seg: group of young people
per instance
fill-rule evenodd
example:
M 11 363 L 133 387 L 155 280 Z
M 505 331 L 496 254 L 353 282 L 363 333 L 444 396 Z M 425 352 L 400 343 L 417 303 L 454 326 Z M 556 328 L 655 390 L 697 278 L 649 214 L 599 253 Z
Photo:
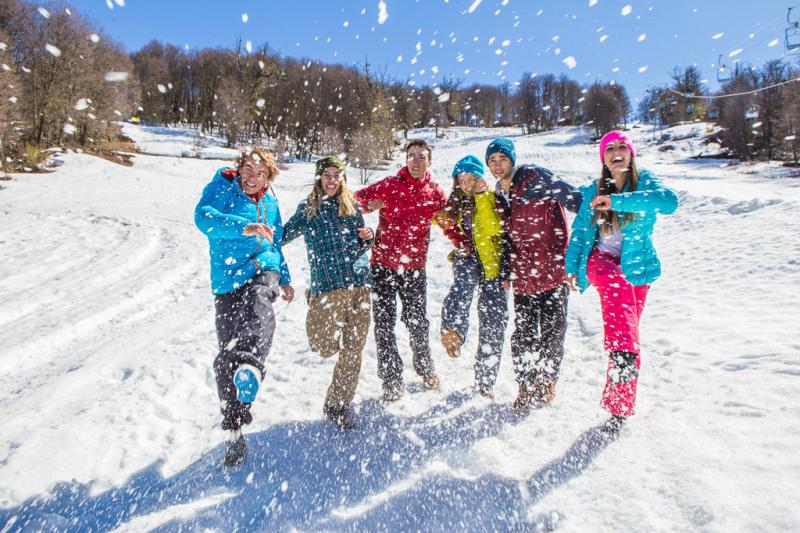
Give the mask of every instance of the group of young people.
M 475 357 L 475 392 L 492 400 L 508 321 L 508 291 L 512 292 L 515 317 L 510 350 L 519 390 L 512 408 L 521 414 L 554 400 L 563 354 L 569 292 L 593 285 L 599 292 L 609 361 L 602 406 L 612 414 L 605 429 L 615 432 L 633 412 L 640 366 L 639 323 L 650 284 L 662 273 L 651 238 L 657 214 L 674 212 L 678 196 L 650 172 L 637 167 L 634 143 L 621 131 L 607 133 L 600 141 L 601 175 L 596 181 L 579 189 L 535 164 L 518 164 L 514 143 L 505 137 L 492 140 L 482 159 L 469 154 L 452 168 L 453 190 L 449 195 L 431 178 L 432 149 L 424 140 L 413 140 L 405 146 L 406 165 L 396 174 L 353 193 L 347 187 L 346 165 L 334 155 L 317 160 L 313 189 L 284 225 L 271 186 L 279 172 L 274 156 L 259 147 L 242 153 L 234 168 L 221 168 L 204 190 L 195 212 L 195 224 L 208 237 L 219 349 L 214 365 L 224 429 L 230 431 L 224 462 L 229 466 L 243 461 L 247 444 L 240 428 L 253 420 L 249 409 L 265 376 L 264 364 L 276 328 L 272 305 L 279 296 L 290 302 L 295 297 L 282 247 L 303 235 L 310 269 L 306 326 L 309 346 L 322 357 L 338 357 L 322 410 L 326 417 L 345 430 L 354 426 L 351 410 L 372 313 L 383 399 L 398 401 L 404 390 L 403 363 L 396 340 L 397 298 L 401 305 L 400 319 L 408 329 L 414 370 L 427 390 L 440 388 L 430 348 L 426 266 L 432 224 L 440 227 L 452 244 L 453 283 L 443 303 L 440 340 L 449 357 L 458 357 L 468 336 L 470 304 L 478 292 L 478 348 Z M 363 213 L 380 212 L 376 233 L 365 225 Z M 485 165 L 497 181 L 493 191 L 485 183 Z M 576 213 L 570 236 L 564 210 Z

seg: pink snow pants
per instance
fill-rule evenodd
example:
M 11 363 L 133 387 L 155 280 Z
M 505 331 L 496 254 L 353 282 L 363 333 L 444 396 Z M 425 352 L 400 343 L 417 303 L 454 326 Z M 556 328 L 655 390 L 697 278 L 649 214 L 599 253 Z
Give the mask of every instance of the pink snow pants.
M 619 258 L 594 250 L 589 257 L 586 276 L 599 293 L 604 326 L 604 349 L 610 353 L 606 384 L 603 393 L 601 406 L 613 415 L 622 416 L 631 416 L 634 412 L 640 364 L 639 324 L 650 285 L 633 286 L 624 278 L 619 265 Z M 631 366 L 635 355 L 635 369 L 624 367 Z

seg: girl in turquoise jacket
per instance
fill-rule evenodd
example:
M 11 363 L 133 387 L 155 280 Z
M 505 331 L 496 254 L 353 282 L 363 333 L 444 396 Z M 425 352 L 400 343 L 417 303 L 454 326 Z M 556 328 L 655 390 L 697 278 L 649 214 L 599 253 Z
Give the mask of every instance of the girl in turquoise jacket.
M 633 143 L 623 132 L 611 131 L 600 140 L 602 174 L 599 180 L 581 189 L 583 200 L 572 228 L 572 233 L 566 256 L 566 271 L 572 284 L 583 292 L 591 283 L 599 292 L 604 326 L 604 347 L 610 353 L 606 384 L 600 404 L 613 415 L 604 427 L 610 431 L 616 431 L 634 410 L 640 364 L 639 324 L 649 286 L 661 275 L 661 265 L 652 242 L 652 234 L 658 214 L 670 214 L 679 206 L 676 193 L 663 185 L 657 176 L 646 170 L 637 170 Z

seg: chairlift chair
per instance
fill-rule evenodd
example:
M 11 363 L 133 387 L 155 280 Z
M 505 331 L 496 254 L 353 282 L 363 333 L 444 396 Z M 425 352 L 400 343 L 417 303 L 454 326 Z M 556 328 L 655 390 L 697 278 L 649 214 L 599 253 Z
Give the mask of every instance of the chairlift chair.
M 787 14 L 787 27 L 785 31 L 785 46 L 787 53 L 800 53 L 800 15 L 796 13 L 793 16 L 792 11 L 798 9 L 799 6 L 793 6 L 788 9 Z
M 745 114 L 745 118 L 748 120 L 753 120 L 757 118 L 758 118 L 759 114 L 758 109 L 756 106 L 752 105 L 746 109 Z
M 708 118 L 711 120 L 716 120 L 718 119 L 720 115 L 719 110 L 715 109 L 713 109 L 708 111 Z
M 720 55 L 718 60 L 717 67 L 717 78 L 718 82 L 722 83 L 726 82 L 731 81 L 732 77 L 732 72 L 722 61 L 722 55 Z

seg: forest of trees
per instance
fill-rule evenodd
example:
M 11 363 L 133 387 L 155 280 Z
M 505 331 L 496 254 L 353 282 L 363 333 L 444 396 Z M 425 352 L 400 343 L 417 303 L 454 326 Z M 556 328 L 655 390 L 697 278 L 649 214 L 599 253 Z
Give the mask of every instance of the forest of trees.
M 0 0 L 0 161 L 5 169 L 37 162 L 43 148 L 62 144 L 97 151 L 113 148 L 119 134 L 119 121 L 134 116 L 146 123 L 181 125 L 224 137 L 231 146 L 258 142 L 299 159 L 327 153 L 346 153 L 351 164 L 366 171 L 381 160 L 389 158 L 398 141 L 412 128 L 466 126 L 518 126 L 526 133 L 544 132 L 560 125 L 589 124 L 597 137 L 613 128 L 625 128 L 634 113 L 626 88 L 613 82 L 582 85 L 562 75 L 524 73 L 516 83 L 464 85 L 464 81 L 450 76 L 431 86 L 418 86 L 390 77 L 385 69 L 366 62 L 359 66 L 327 65 L 314 60 L 282 57 L 265 46 L 255 49 L 240 42 L 231 47 L 188 51 L 156 40 L 131 54 L 92 27 L 87 19 L 65 7 L 39 7 L 22 0 Z M 743 159 L 798 159 L 798 143 L 794 139 L 800 107 L 800 91 L 796 85 L 787 85 L 749 95 L 712 101 L 678 95 L 707 95 L 698 68 L 674 69 L 670 87 L 649 91 L 638 105 L 638 115 L 644 122 L 668 124 L 700 119 L 718 120 L 724 129 L 722 140 L 731 153 Z M 798 70 L 778 60 L 759 68 L 739 68 L 721 90 L 726 94 L 743 92 L 797 77 Z

